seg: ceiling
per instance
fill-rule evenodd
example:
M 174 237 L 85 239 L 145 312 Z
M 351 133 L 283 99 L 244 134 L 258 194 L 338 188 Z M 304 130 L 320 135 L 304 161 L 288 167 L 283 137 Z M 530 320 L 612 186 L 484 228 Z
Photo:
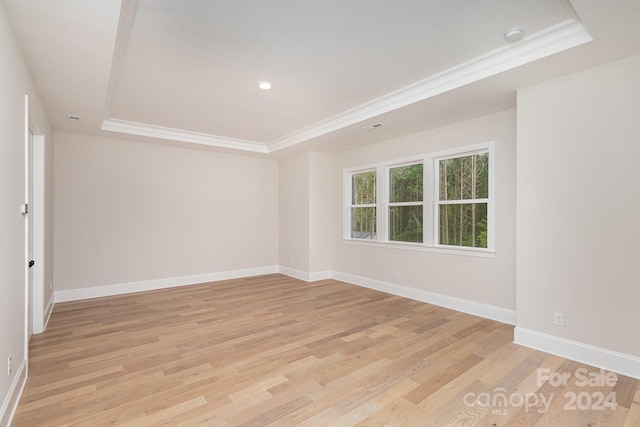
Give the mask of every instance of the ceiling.
M 284 154 L 299 150 L 340 151 L 515 107 L 516 89 L 625 56 L 640 52 L 640 1 L 634 0 L 327 0 L 100 0 L 4 0 L 9 18 L 53 128 L 57 131 L 158 142 L 208 149 L 268 154 Z M 523 38 L 510 44 L 503 36 L 510 28 L 523 28 Z M 273 83 L 271 91 L 260 90 L 257 83 L 266 80 Z M 372 130 L 364 129 L 375 123 L 384 124 Z

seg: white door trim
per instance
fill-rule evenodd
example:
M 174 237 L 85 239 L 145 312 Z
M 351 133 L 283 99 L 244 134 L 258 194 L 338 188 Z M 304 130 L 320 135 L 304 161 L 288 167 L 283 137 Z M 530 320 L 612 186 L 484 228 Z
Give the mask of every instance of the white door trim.
M 29 269 L 28 264 L 29 258 L 30 226 L 31 216 L 28 212 L 29 208 L 21 210 L 25 215 L 24 228 L 25 241 L 24 248 L 24 277 L 25 281 L 24 288 L 25 292 L 24 309 L 25 316 L 24 323 L 24 358 L 26 366 L 26 376 L 28 376 L 29 344 L 29 338 L 31 333 L 30 328 L 29 308 L 31 300 L 29 277 Z M 27 204 L 30 196 L 30 183 L 31 177 L 29 157 L 29 102 L 28 95 L 25 94 L 24 101 L 24 166 L 25 176 L 24 203 Z
M 43 134 L 36 134 L 32 128 L 33 138 L 33 169 L 31 175 L 33 182 L 33 193 L 32 198 L 34 206 L 32 219 L 33 223 L 33 248 L 33 259 L 37 261 L 33 268 L 33 293 L 32 297 L 33 317 L 32 325 L 34 334 L 38 334 L 44 332 L 45 290 L 44 270 L 45 264 L 44 250 L 45 208 L 45 138 Z
M 32 292 L 29 291 L 29 272 L 26 273 L 26 316 L 30 316 L 28 308 L 30 301 L 32 308 L 32 319 L 26 318 L 27 330 L 26 334 L 27 344 L 31 333 L 37 334 L 44 332 L 45 320 L 45 285 L 44 281 L 45 271 L 45 243 L 44 239 L 45 221 L 45 135 L 38 123 L 29 112 L 28 95 L 25 95 L 25 104 L 26 128 L 25 132 L 26 176 L 25 200 L 29 201 L 29 188 L 31 187 L 33 193 L 31 199 L 33 206 L 29 206 L 29 211 L 27 215 L 26 232 L 25 231 L 27 251 L 25 261 L 28 262 L 28 251 L 29 239 L 32 239 L 32 254 L 35 264 L 32 268 Z M 30 147 L 32 151 L 32 168 L 29 167 L 29 151 Z M 33 221 L 32 235 L 29 235 L 29 221 Z M 29 148 L 29 132 L 33 135 L 31 145 Z M 31 323 L 32 331 L 28 330 Z

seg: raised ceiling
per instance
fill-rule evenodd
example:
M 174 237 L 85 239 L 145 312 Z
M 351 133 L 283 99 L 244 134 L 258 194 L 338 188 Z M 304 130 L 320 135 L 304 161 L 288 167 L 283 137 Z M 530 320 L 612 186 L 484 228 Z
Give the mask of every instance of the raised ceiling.
M 4 0 L 15 32 L 55 130 L 94 135 L 173 141 L 197 146 L 270 153 L 298 147 L 329 150 L 344 149 L 515 106 L 516 88 L 640 50 L 637 26 L 640 11 L 637 0 L 481 0 L 324 0 L 320 1 L 302 0 L 103 0 L 94 3 L 83 0 Z M 524 29 L 524 38 L 514 43 L 505 42 L 504 33 L 515 26 Z M 271 91 L 260 90 L 256 84 L 264 79 L 274 83 Z M 613 33 L 628 35 L 612 49 Z M 362 129 L 377 121 L 386 125 L 371 132 Z M 68 115 L 80 116 L 80 121 L 69 120 Z

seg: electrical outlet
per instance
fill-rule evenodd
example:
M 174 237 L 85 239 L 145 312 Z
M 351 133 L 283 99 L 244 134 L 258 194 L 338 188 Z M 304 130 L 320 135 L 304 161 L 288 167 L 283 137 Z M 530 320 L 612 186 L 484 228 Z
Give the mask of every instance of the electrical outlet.
M 12 357 L 13 356 L 9 355 L 7 361 L 7 376 L 11 376 L 12 370 Z
M 393 272 L 395 280 L 396 279 L 400 278 L 399 277 L 399 271 L 395 270 Z
M 558 326 L 564 326 L 565 324 L 565 322 L 564 313 L 556 312 L 554 312 L 554 324 Z
M 204 263 L 204 267 L 206 268 L 210 268 L 210 263 L 211 262 L 207 261 Z

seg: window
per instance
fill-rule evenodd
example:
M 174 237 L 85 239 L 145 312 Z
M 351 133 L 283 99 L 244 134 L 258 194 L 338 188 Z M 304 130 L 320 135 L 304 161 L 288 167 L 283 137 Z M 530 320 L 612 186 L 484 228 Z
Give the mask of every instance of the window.
M 416 242 L 423 242 L 423 163 L 390 167 L 388 176 L 389 184 L 388 219 L 389 240 L 393 241 Z
M 376 211 L 377 207 L 376 202 L 376 170 L 372 171 L 367 171 L 351 175 L 351 207 L 350 211 L 351 237 L 362 239 L 376 239 L 376 234 L 377 224 Z
M 437 203 L 438 231 L 438 244 L 443 245 L 488 248 L 488 242 L 489 167 L 489 152 L 479 152 L 472 154 L 439 159 L 437 163 L 438 169 L 438 199 Z
M 353 242 L 393 245 L 402 248 L 445 251 L 456 253 L 475 254 L 481 256 L 483 252 L 494 252 L 493 153 L 494 144 L 490 142 L 436 153 L 429 153 L 410 158 L 391 161 L 345 170 L 345 240 Z

